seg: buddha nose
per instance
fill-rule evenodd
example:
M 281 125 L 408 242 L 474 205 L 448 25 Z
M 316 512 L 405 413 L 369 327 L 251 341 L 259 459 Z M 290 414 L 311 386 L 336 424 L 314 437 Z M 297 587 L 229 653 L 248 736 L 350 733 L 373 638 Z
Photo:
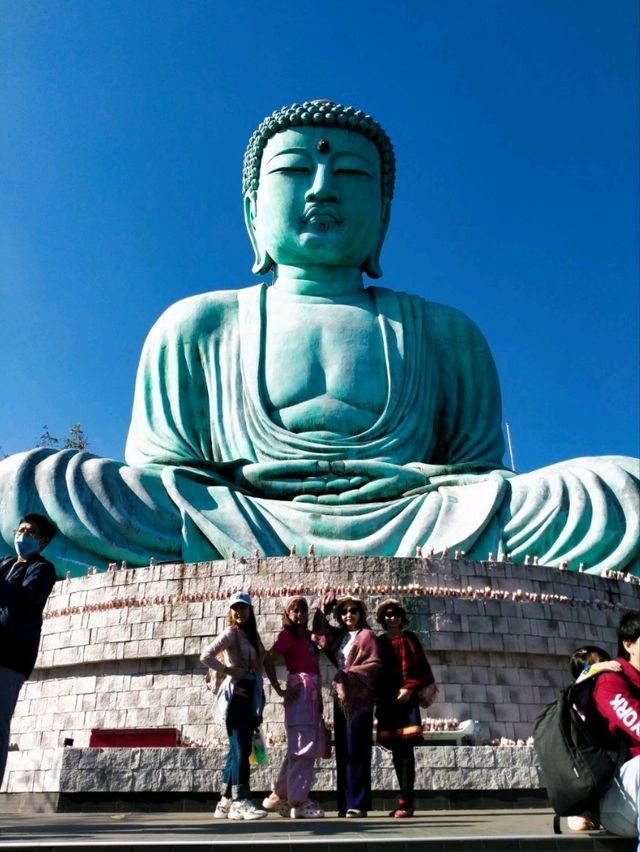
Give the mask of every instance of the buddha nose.
M 336 200 L 336 195 L 331 170 L 328 164 L 321 163 L 317 165 L 313 178 L 312 184 L 307 191 L 305 197 L 306 201 L 319 200 Z

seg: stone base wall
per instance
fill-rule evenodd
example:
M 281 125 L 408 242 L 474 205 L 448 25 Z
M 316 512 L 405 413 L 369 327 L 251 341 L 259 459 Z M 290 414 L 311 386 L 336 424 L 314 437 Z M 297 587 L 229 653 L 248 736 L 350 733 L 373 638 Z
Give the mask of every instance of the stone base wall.
M 171 793 L 216 795 L 219 791 L 222 771 L 226 755 L 224 749 L 178 748 L 64 748 L 43 750 L 38 761 L 35 752 L 14 771 L 12 793 L 108 794 Z M 416 789 L 434 791 L 476 791 L 534 790 L 542 785 L 533 747 L 453 746 L 416 747 Z M 372 756 L 373 791 L 389 792 L 398 789 L 390 751 L 374 745 Z M 286 753 L 283 747 L 268 749 L 268 764 L 252 769 L 251 788 L 257 793 L 267 793 Z M 317 761 L 314 791 L 330 794 L 335 791 L 337 782 L 334 760 Z
M 108 792 L 113 793 L 133 793 L 153 791 L 202 793 L 217 792 L 226 755 L 222 749 L 168 748 L 162 749 L 78 749 L 64 749 L 60 773 L 60 793 Z M 480 747 L 429 746 L 416 749 L 417 788 L 437 791 L 460 790 L 486 790 L 533 789 L 540 786 L 539 770 L 532 747 Z M 376 746 L 373 750 L 372 769 L 375 790 L 389 791 L 398 787 L 389 751 Z M 268 765 L 252 769 L 252 790 L 263 792 L 270 791 L 273 778 L 285 756 L 285 748 L 270 749 Z M 334 760 L 318 760 L 314 790 L 321 792 L 335 792 L 337 781 Z
M 326 586 L 360 593 L 373 612 L 378 602 L 391 594 L 402 599 L 427 652 L 440 689 L 437 702 L 427 711 L 430 718 L 474 719 L 488 738 L 527 739 L 537 714 L 569 680 L 568 657 L 581 643 L 595 643 L 615 652 L 615 627 L 623 609 L 640 609 L 640 587 L 621 580 L 610 580 L 538 566 L 423 559 L 291 557 L 158 566 L 105 573 L 58 582 L 48 602 L 40 653 L 32 678 L 23 688 L 12 723 L 12 742 L 3 791 L 51 791 L 71 750 L 60 748 L 67 738 L 79 749 L 87 748 L 91 729 L 172 726 L 181 730 L 183 741 L 211 747 L 224 743 L 223 732 L 211 723 L 211 696 L 204 684 L 199 657 L 202 648 L 225 627 L 228 595 L 240 588 L 251 589 L 262 639 L 268 648 L 280 629 L 283 600 L 295 591 L 305 593 L 311 603 Z M 278 744 L 284 741 L 281 702 L 267 684 L 266 732 Z M 181 749 L 214 759 L 217 749 Z M 329 683 L 334 669 L 325 661 L 322 682 Z M 331 699 L 325 686 L 325 714 L 331 717 Z

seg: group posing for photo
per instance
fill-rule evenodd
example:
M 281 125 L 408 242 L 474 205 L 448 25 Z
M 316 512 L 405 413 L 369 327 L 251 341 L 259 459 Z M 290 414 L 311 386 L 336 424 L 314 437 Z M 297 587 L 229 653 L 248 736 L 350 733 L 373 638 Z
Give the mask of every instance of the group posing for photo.
M 323 713 L 319 655 L 322 651 L 336 668 L 332 683 L 338 817 L 364 818 L 371 807 L 371 757 L 375 713 L 378 723 L 377 742 L 391 751 L 400 790 L 397 806 L 389 816 L 406 818 L 414 815 L 415 745 L 423 738 L 418 696 L 428 692 L 431 701 L 436 691 L 433 674 L 417 635 L 407 629 L 408 617 L 399 600 L 388 598 L 377 607 L 376 620 L 385 630 L 378 636 L 370 626 L 364 601 L 351 594 L 338 598 L 332 590 L 322 596 L 309 628 L 309 605 L 302 595 L 291 596 L 283 605 L 282 628 L 270 650 L 266 651 L 259 635 L 250 594 L 238 591 L 230 599 L 226 629 L 205 648 L 200 659 L 209 668 L 210 686 L 215 693 L 214 720 L 226 727 L 228 750 L 222 778 L 222 787 L 214 815 L 215 819 L 256 820 L 273 813 L 296 819 L 325 817 L 324 809 L 310 798 L 316 759 L 330 756 L 331 743 Z M 258 807 L 250 798 L 250 760 L 255 736 L 263 719 L 265 674 L 284 705 L 287 751 L 270 793 Z M 276 666 L 284 664 L 288 673 L 284 687 L 277 678 Z
M 295 819 L 324 817 L 324 809 L 310 798 L 316 759 L 330 755 L 330 741 L 323 714 L 319 653 L 323 652 L 336 669 L 332 681 L 337 807 L 338 817 L 364 818 L 371 807 L 371 762 L 374 722 L 377 718 L 376 743 L 390 750 L 399 788 L 397 805 L 388 816 L 400 819 L 414 817 L 415 745 L 423 740 L 420 707 L 429 706 L 437 691 L 431 669 L 417 635 L 408 629 L 407 613 L 399 600 L 388 598 L 378 605 L 375 619 L 384 630 L 378 634 L 370 627 L 365 602 L 351 593 L 338 598 L 332 590 L 321 597 L 309 628 L 309 605 L 303 596 L 295 595 L 284 602 L 281 629 L 271 649 L 266 652 L 259 635 L 250 595 L 243 591 L 231 595 L 226 629 L 204 650 L 201 660 L 210 670 L 215 698 L 213 719 L 226 727 L 228 751 L 223 773 L 221 794 L 213 817 L 252 821 L 274 813 Z M 608 749 L 618 752 L 619 758 L 602 788 L 594 791 L 594 811 L 580 807 L 570 811 L 569 827 L 576 831 L 592 830 L 600 825 L 619 836 L 637 837 L 640 819 L 640 611 L 623 614 L 618 627 L 618 656 L 612 661 L 605 649 L 588 645 L 577 650 L 571 659 L 571 670 L 576 682 L 589 688 L 572 692 L 576 714 Z M 287 750 L 270 793 L 258 807 L 250 798 L 250 757 L 264 708 L 264 674 L 284 704 Z M 536 750 L 542 762 L 544 743 L 540 728 L 536 727 Z M 279 683 L 276 668 L 284 663 L 287 673 L 286 685 Z

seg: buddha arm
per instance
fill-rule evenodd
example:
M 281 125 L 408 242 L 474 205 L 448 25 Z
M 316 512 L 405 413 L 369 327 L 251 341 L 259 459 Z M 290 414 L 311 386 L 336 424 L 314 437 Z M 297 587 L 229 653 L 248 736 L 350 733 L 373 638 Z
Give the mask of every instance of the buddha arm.
M 495 364 L 486 340 L 476 325 L 465 314 L 447 306 L 429 303 L 430 327 L 433 338 L 440 390 L 436 426 L 436 440 L 434 448 L 422 468 L 428 476 L 485 472 L 503 468 L 504 442 L 502 431 L 502 409 L 500 385 Z
M 231 481 L 235 470 L 248 460 L 242 457 L 241 426 L 241 411 L 235 412 L 235 422 L 225 422 L 225 429 L 219 428 L 226 414 L 220 408 L 220 387 L 232 396 L 237 393 L 237 362 L 233 363 L 237 348 L 237 325 L 234 321 L 235 301 L 233 294 L 222 292 L 191 297 L 173 305 L 162 315 L 149 334 L 144 346 L 137 374 L 132 416 L 125 452 L 126 462 L 131 465 L 177 465 L 204 471 L 226 482 Z M 236 373 L 224 373 L 230 361 Z

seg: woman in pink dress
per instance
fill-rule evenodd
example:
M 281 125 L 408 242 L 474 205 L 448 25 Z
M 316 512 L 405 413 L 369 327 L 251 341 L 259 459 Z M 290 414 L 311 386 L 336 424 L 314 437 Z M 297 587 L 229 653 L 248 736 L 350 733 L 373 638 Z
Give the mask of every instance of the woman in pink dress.
M 325 731 L 322 713 L 321 682 L 317 648 L 307 627 L 309 612 L 306 599 L 300 595 L 286 600 L 283 617 L 283 628 L 265 659 L 265 671 L 275 691 L 285 701 L 285 720 L 287 735 L 287 753 L 274 784 L 272 794 L 263 801 L 263 808 L 294 818 L 324 818 L 324 810 L 308 797 L 313 782 L 315 759 L 323 756 L 325 749 Z M 282 688 L 277 678 L 275 666 L 283 661 L 288 671 L 286 687 Z

